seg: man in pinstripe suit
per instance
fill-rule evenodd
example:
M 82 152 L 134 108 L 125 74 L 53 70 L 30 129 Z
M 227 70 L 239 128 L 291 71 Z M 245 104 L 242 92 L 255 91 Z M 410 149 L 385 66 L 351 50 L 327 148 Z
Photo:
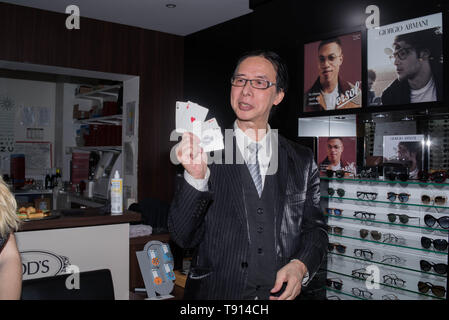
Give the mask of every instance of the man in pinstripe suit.
M 170 208 L 168 223 L 172 238 L 180 246 L 186 248 L 196 248 L 186 285 L 184 299 L 266 299 L 293 300 L 300 292 L 302 286 L 307 285 L 317 271 L 325 255 L 328 240 L 325 222 L 320 209 L 319 174 L 311 151 L 284 138 L 267 124 L 271 108 L 281 102 L 286 92 L 288 79 L 286 67 L 278 55 L 268 51 L 255 51 L 245 55 L 239 60 L 231 81 L 231 105 L 236 115 L 231 146 L 226 142 L 224 153 L 231 153 L 232 163 L 213 163 L 207 166 L 207 156 L 198 145 L 200 140 L 191 133 L 185 133 L 176 150 L 177 157 L 185 169 L 184 175 L 177 184 L 175 195 Z M 245 161 L 238 162 L 239 157 Z

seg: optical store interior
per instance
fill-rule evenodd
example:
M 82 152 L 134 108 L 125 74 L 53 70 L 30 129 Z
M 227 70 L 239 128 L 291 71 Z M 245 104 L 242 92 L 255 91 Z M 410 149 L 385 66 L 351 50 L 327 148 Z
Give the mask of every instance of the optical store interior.
M 21 226 L 14 234 L 22 265 L 21 300 L 95 299 L 100 300 L 184 300 L 184 291 L 196 248 L 180 247 L 169 230 L 168 219 L 178 180 L 184 176 L 184 166 L 174 162 L 174 149 L 182 135 L 175 135 L 178 102 L 191 102 L 208 109 L 206 121 L 213 118 L 221 129 L 232 128 L 236 116 L 230 103 L 231 81 L 239 58 L 246 52 L 261 49 L 277 52 L 288 68 L 288 88 L 281 103 L 272 107 L 268 124 L 284 137 L 311 150 L 319 173 L 320 207 L 326 223 L 329 242 L 322 264 L 296 300 L 447 300 L 449 221 L 449 90 L 449 41 L 443 40 L 449 32 L 449 2 L 441 0 L 416 1 L 356 0 L 305 2 L 293 0 L 236 0 L 232 1 L 206 0 L 188 4 L 184 1 L 152 1 L 127 8 L 123 2 L 81 1 L 73 9 L 68 1 L 0 1 L 0 19 L 6 26 L 0 36 L 0 173 L 15 198 Z M 66 286 L 67 274 L 81 273 L 81 290 L 69 290 Z M 258 90 L 255 83 L 245 81 L 244 87 Z

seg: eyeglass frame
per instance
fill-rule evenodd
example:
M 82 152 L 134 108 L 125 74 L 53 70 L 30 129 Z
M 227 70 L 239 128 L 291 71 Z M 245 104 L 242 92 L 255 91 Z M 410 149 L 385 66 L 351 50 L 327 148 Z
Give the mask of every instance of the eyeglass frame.
M 383 282 L 385 283 L 389 280 L 390 280 L 390 284 L 393 284 L 394 281 L 394 285 L 402 286 L 401 287 L 405 285 L 406 282 L 407 281 L 400 278 L 395 274 L 386 274 L 388 275 L 383 275 Z M 403 284 L 399 284 L 396 282 L 399 282 Z M 385 278 L 388 277 L 387 279 Z
M 374 254 L 371 250 L 367 249 L 357 248 L 353 250 L 354 255 L 358 257 L 362 257 L 362 256 L 366 259 L 370 260 L 373 259 Z M 370 258 L 366 257 L 366 254 L 370 254 Z M 355 252 L 360 252 L 360 255 L 359 255 Z
M 344 228 L 337 226 L 335 226 L 327 225 L 328 231 L 329 232 L 337 234 L 342 235 Z M 337 229 L 340 229 L 340 232 L 337 231 Z
M 231 85 L 237 87 L 245 87 L 248 81 L 249 81 L 252 88 L 256 89 L 265 90 L 276 84 L 276 82 L 272 82 L 264 79 L 248 79 L 237 76 L 232 76 L 231 79 Z M 263 87 L 259 88 L 253 85 L 253 81 L 261 81 L 265 83 L 266 83 L 266 87 Z M 235 79 L 243 80 L 244 82 L 244 84 L 240 86 L 241 85 L 236 85 L 234 82 Z
M 351 292 L 355 295 L 356 295 L 360 297 L 366 298 L 368 299 L 372 297 L 373 293 L 367 290 L 359 289 L 361 288 L 355 288 L 355 287 L 351 289 Z M 358 294 L 353 291 L 357 290 L 362 294 Z M 369 294 L 369 296 L 367 297 L 365 297 L 365 293 Z
M 389 213 L 387 215 L 388 221 L 393 223 L 396 222 L 396 217 L 399 217 L 399 222 L 404 223 L 402 224 L 407 224 L 409 221 L 409 219 L 419 219 L 419 217 L 414 217 L 403 214 Z M 404 222 L 401 218 L 402 218 L 405 217 L 407 218 L 407 221 Z M 393 221 L 389 218 L 392 216 L 394 216 L 394 220 Z
M 341 188 L 335 189 L 330 187 L 329 186 L 328 191 L 329 196 L 333 197 L 336 191 L 337 195 L 341 198 L 344 197 L 345 193 L 345 190 Z
M 448 241 L 445 239 L 434 239 L 422 236 L 420 241 L 423 248 L 428 249 L 433 245 L 434 248 L 439 251 L 445 251 L 448 247 Z M 444 249 L 439 249 L 435 247 L 435 241 L 442 241 L 444 245 Z M 430 241 L 430 245 L 427 247 L 423 245 L 423 241 Z
M 333 208 L 327 208 L 325 209 L 328 215 L 330 214 L 333 215 L 337 216 L 341 216 L 343 211 L 344 211 L 343 209 Z M 338 210 L 340 212 L 339 214 L 335 213 L 336 211 L 334 210 Z M 333 213 L 329 212 L 331 211 L 335 212 Z
M 370 274 L 365 272 L 361 272 L 361 270 L 366 271 L 366 269 L 362 268 L 358 268 L 360 269 L 356 269 L 351 271 L 351 275 L 355 277 L 360 279 L 367 280 L 368 277 L 372 275 L 372 273 Z M 361 275 L 364 275 L 362 276 L 358 276 L 356 275 L 357 273 Z M 365 275 L 366 277 L 366 278 L 364 277 Z
M 440 220 L 445 219 L 443 218 L 449 219 L 449 216 L 443 216 L 439 218 L 436 218 L 429 214 L 426 214 L 424 217 L 424 222 L 426 225 L 427 226 L 431 228 L 436 224 L 434 223 L 438 223 L 439 226 L 444 229 L 449 229 L 449 225 L 448 227 L 443 227 L 440 222 Z M 436 221 L 431 225 L 429 225 L 426 221 L 426 217 L 429 217 Z
M 395 60 L 397 58 L 402 61 L 406 59 L 410 54 L 411 50 L 412 50 L 416 49 L 412 47 L 404 47 L 402 48 L 401 48 L 395 52 L 392 53 L 389 57 L 390 61 L 395 62 L 392 60 Z M 405 51 L 406 52 L 405 55 L 404 55 L 401 53 Z
M 358 199 L 363 200 L 374 201 L 377 197 L 378 193 L 374 192 L 370 192 L 358 191 L 357 192 L 356 194 Z M 373 196 L 373 199 L 369 199 L 368 195 L 369 196 Z M 363 195 L 363 197 L 362 198 L 359 196 Z
M 388 260 L 392 260 L 397 264 L 402 263 L 400 262 L 404 262 L 406 261 L 402 258 L 398 256 L 394 255 L 383 255 L 382 258 L 381 263 L 387 262 L 385 261 Z
M 409 200 L 411 195 L 407 193 L 400 193 L 398 194 L 394 192 L 388 192 L 387 195 L 387 200 L 389 200 L 391 202 L 395 202 L 397 198 L 401 203 L 409 202 L 407 201 Z M 403 201 L 401 201 L 400 197 L 405 197 L 403 196 L 407 196 L 407 199 Z M 394 196 L 394 200 L 390 199 L 390 198 L 393 194 Z
M 362 216 L 363 217 L 359 219 L 374 220 L 375 220 L 376 214 L 374 213 L 372 213 L 364 211 L 354 211 L 354 215 L 352 216 L 357 217 L 358 214 L 361 214 Z M 368 218 L 364 217 L 367 216 L 368 216 Z M 372 219 L 371 216 L 374 216 Z

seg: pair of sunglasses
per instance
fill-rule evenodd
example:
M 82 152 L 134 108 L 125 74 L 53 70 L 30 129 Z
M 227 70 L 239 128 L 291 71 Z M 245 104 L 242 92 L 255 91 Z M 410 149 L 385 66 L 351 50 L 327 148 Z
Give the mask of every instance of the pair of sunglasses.
M 372 297 L 373 293 L 369 292 L 369 291 L 358 288 L 352 288 L 352 293 L 355 295 L 368 299 Z
M 403 182 L 407 181 L 409 178 L 409 174 L 407 173 L 389 172 L 385 174 L 385 175 L 388 180 L 394 181 L 397 179 Z
M 447 172 L 445 171 L 437 171 L 430 174 L 428 172 L 424 171 L 420 171 L 418 174 L 418 179 L 423 182 L 427 182 L 429 180 L 433 181 L 437 183 L 442 183 L 449 177 Z
M 342 235 L 343 231 L 343 228 L 341 227 L 336 226 L 332 226 L 328 225 L 327 228 L 328 228 L 328 232 L 330 233 L 339 234 L 337 235 Z
M 395 222 L 398 216 L 400 222 L 405 224 L 409 222 L 409 219 L 418 219 L 418 217 L 413 217 L 403 214 L 399 214 L 389 213 L 388 215 L 387 213 L 388 220 L 391 222 Z
M 449 216 L 444 216 L 437 219 L 438 218 L 435 218 L 431 215 L 428 214 L 424 216 L 424 220 L 425 224 L 429 227 L 433 227 L 435 225 L 436 221 L 440 226 L 441 227 L 445 229 L 449 229 Z
M 336 170 L 338 171 L 330 170 L 326 170 L 326 173 L 327 177 L 331 178 L 335 175 L 338 178 L 343 178 L 345 175 L 346 171 L 344 170 Z
M 421 198 L 422 203 L 426 205 L 428 205 L 432 202 L 437 205 L 439 205 L 441 206 L 445 204 L 447 199 L 445 196 L 437 196 L 433 197 L 426 195 L 422 195 Z
M 338 196 L 341 197 L 342 197 L 346 194 L 345 193 L 344 189 L 338 188 L 336 191 Z M 328 188 L 328 192 L 329 196 L 333 196 L 335 193 L 335 189 L 331 188 Z
M 334 247 L 338 253 L 345 253 L 346 250 L 346 246 L 342 245 L 338 243 L 328 243 L 328 251 L 333 251 Z
M 425 282 L 419 281 L 418 284 L 418 288 L 419 292 L 423 293 L 427 293 L 429 290 L 430 289 L 433 294 L 438 297 L 444 297 L 446 292 L 446 289 L 442 286 L 437 286 L 430 283 L 429 282 Z
M 357 191 L 357 198 L 364 200 L 368 200 L 372 201 L 376 199 L 378 194 L 373 192 L 367 192 Z
M 365 280 L 372 275 L 368 273 L 367 274 L 366 269 L 362 268 L 360 269 L 352 270 L 351 275 L 357 278 L 361 278 L 361 279 Z
M 365 249 L 354 249 L 354 255 L 358 257 L 362 257 L 366 259 L 370 260 L 372 259 L 374 254 L 371 250 Z
M 448 246 L 448 242 L 444 239 L 433 239 L 425 237 L 421 237 L 421 244 L 423 248 L 428 249 L 429 249 L 433 242 L 433 244 L 434 248 L 438 250 L 442 251 L 446 250 Z
M 395 255 L 384 255 L 381 262 L 384 263 L 384 262 L 388 263 L 392 263 L 399 264 L 403 262 L 405 262 L 405 260 Z
M 365 238 L 370 234 L 373 239 L 376 240 L 380 240 L 382 235 L 380 232 L 373 230 L 370 231 L 365 229 L 360 229 L 359 233 L 360 233 L 361 238 Z
M 371 213 L 363 211 L 354 211 L 354 217 L 360 217 L 362 219 L 369 219 L 374 220 L 376 215 L 375 213 Z
M 359 178 L 374 178 L 374 179 L 378 178 L 378 172 L 371 169 L 362 169 L 359 174 Z
M 448 265 L 443 263 L 437 263 L 429 262 L 425 260 L 420 260 L 420 266 L 422 271 L 429 272 L 433 268 L 436 273 L 441 274 L 446 274 L 448 269 Z
M 383 283 L 388 284 L 396 285 L 400 286 L 404 286 L 406 282 L 405 280 L 401 279 L 395 274 L 389 274 L 383 276 Z
M 410 194 L 405 193 L 401 193 L 397 194 L 393 192 L 388 192 L 387 195 L 387 199 L 393 202 L 397 199 L 402 203 L 406 202 L 409 200 L 410 196 Z
M 335 289 L 340 290 L 342 289 L 343 283 L 341 279 L 337 279 L 327 278 L 326 280 L 326 284 L 328 287 L 332 287 L 332 285 Z
M 326 210 L 327 214 L 331 214 L 339 216 L 341 216 L 343 211 L 342 209 L 332 208 L 326 208 Z

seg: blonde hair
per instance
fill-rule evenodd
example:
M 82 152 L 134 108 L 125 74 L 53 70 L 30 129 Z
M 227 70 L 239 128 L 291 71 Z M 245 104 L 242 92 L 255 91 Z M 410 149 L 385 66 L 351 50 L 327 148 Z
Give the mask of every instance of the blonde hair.
M 4 238 L 10 233 L 17 230 L 20 224 L 20 221 L 16 212 L 17 208 L 17 203 L 14 196 L 10 191 L 8 187 L 0 175 L 0 237 Z

